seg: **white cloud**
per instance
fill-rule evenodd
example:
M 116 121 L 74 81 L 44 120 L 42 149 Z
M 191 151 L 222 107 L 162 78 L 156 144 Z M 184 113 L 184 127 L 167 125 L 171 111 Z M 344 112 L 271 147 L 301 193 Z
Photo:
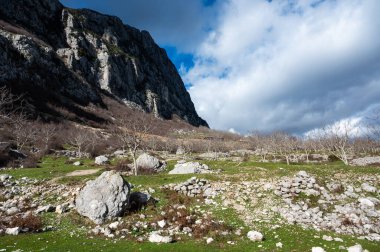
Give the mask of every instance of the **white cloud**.
M 207 120 L 211 127 L 224 130 L 232 128 L 243 133 L 250 129 L 267 130 L 284 130 L 300 133 L 355 115 L 378 101 L 380 97 L 380 15 L 380 1 L 369 0 L 325 1 L 317 5 L 315 0 L 301 0 L 290 6 L 289 1 L 229 0 L 221 7 L 218 25 L 208 35 L 207 39 L 200 44 L 197 50 L 195 66 L 183 74 L 185 82 L 192 84 L 190 92 L 199 114 Z

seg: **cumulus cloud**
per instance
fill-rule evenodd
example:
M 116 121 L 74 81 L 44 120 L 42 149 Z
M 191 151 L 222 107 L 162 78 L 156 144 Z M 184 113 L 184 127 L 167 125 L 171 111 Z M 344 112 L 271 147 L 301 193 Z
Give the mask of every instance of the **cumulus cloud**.
M 372 0 L 322 1 L 310 0 L 288 1 L 230 0 L 221 5 L 217 25 L 209 32 L 207 38 L 197 47 L 194 67 L 182 73 L 185 81 L 193 86 L 189 90 L 198 112 L 214 128 L 227 130 L 233 128 L 243 133 L 253 129 L 266 131 L 283 130 L 294 133 L 302 133 L 361 113 L 378 102 L 380 97 L 380 15 L 380 1 Z

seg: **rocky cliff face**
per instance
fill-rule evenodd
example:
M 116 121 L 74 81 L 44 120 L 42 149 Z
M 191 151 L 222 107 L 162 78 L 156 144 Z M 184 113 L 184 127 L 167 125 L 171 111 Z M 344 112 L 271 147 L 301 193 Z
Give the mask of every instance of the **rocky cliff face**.
M 158 117 L 169 119 L 176 115 L 195 126 L 207 126 L 206 122 L 198 116 L 190 97 L 175 67 L 169 59 L 165 51 L 157 46 L 148 32 L 139 30 L 123 24 L 119 18 L 100 14 L 90 10 L 84 9 L 78 10 L 66 8 L 55 0 L 0 0 L 0 82 L 20 91 L 27 91 L 34 101 L 42 104 L 48 102 L 59 102 L 68 105 L 73 102 L 83 105 L 91 103 L 102 105 L 100 93 L 106 91 L 121 99 L 128 105 L 140 108 L 147 112 L 153 113 Z

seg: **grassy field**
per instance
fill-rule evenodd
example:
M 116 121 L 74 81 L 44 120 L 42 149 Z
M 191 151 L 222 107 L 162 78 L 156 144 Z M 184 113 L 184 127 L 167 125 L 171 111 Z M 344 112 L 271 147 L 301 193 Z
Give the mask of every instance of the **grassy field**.
M 323 247 L 327 251 L 339 251 L 340 246 L 349 247 L 358 243 L 370 251 L 380 251 L 380 243 L 357 239 L 351 236 L 334 234 L 330 232 L 304 229 L 296 225 L 282 225 L 274 230 L 275 223 L 257 223 L 254 228 L 264 234 L 265 240 L 261 242 L 251 242 L 246 238 L 246 234 L 252 227 L 246 226 L 233 209 L 218 208 L 213 210 L 213 217 L 219 220 L 224 220 L 227 224 L 243 227 L 242 236 L 229 236 L 217 238 L 212 244 L 206 245 L 205 239 L 196 241 L 186 236 L 180 238 L 181 240 L 171 244 L 154 244 L 147 242 L 140 243 L 131 237 L 127 237 L 123 239 L 107 239 L 103 237 L 91 237 L 87 232 L 89 223 L 73 218 L 73 212 L 59 216 L 48 212 L 43 216 L 45 224 L 54 226 L 54 231 L 32 234 L 24 234 L 16 236 L 0 236 L 0 250 L 13 251 L 20 249 L 20 251 L 148 251 L 294 251 L 311 251 L 312 247 L 318 246 Z M 221 174 L 204 174 L 196 176 L 215 181 L 219 180 L 237 182 L 241 181 L 277 178 L 284 176 L 291 176 L 300 170 L 304 170 L 315 176 L 321 181 L 330 180 L 342 174 L 353 179 L 363 175 L 380 175 L 380 169 L 371 167 L 348 167 L 339 162 L 324 164 L 296 164 L 288 165 L 281 163 L 261 163 L 250 161 L 241 163 L 226 161 L 203 161 L 213 169 L 222 169 Z M 74 177 L 64 177 L 68 173 L 76 170 L 102 168 L 94 165 L 92 160 L 82 160 L 84 164 L 79 167 L 71 165 L 73 161 L 67 162 L 66 158 L 45 157 L 42 161 L 39 168 L 10 170 L 0 172 L 10 174 L 17 178 L 26 177 L 41 179 L 54 179 L 59 178 L 56 183 L 73 184 L 81 184 L 86 180 L 96 177 L 97 175 Z M 157 207 L 157 211 L 171 203 L 164 199 L 163 191 L 158 187 L 170 183 L 175 183 L 184 181 L 194 175 L 169 175 L 165 172 L 155 175 L 130 176 L 125 179 L 140 189 L 152 188 L 156 190 L 154 196 L 162 199 Z M 345 242 L 326 241 L 322 239 L 323 234 L 342 238 Z M 226 244 L 229 239 L 236 241 L 234 245 Z M 175 162 L 169 162 L 168 171 L 172 168 Z M 282 248 L 275 247 L 278 242 L 283 244 Z M 209 206 L 201 205 L 207 210 Z M 124 218 L 133 218 L 129 215 Z M 200 204 L 196 202 L 192 204 Z

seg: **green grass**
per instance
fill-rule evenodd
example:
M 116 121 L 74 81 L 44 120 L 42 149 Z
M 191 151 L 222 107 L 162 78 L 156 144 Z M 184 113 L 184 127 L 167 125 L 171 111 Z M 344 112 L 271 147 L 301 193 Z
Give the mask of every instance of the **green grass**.
M 379 251 L 380 243 L 358 240 L 349 236 L 337 235 L 327 232 L 319 232 L 312 230 L 306 230 L 296 226 L 290 225 L 286 225 L 274 230 L 267 226 L 258 227 L 258 230 L 264 234 L 265 240 L 261 242 L 251 242 L 246 237 L 247 230 L 243 231 L 241 237 L 234 239 L 237 245 L 227 245 L 227 239 L 216 239 L 214 243 L 207 245 L 204 240 L 195 241 L 188 239 L 170 244 L 154 244 L 147 242 L 141 243 L 131 240 L 127 237 L 124 239 L 117 239 L 113 240 L 100 237 L 90 237 L 81 226 L 82 223 L 75 223 L 68 218 L 64 217 L 58 221 L 57 230 L 48 232 L 33 234 L 24 234 L 17 236 L 4 236 L 0 237 L 0 249 L 4 248 L 8 251 L 19 249 L 23 251 L 88 251 L 92 252 L 99 251 L 311 251 L 312 246 L 319 246 L 325 248 L 326 251 L 331 251 L 338 250 L 339 246 L 352 246 L 358 243 L 370 251 Z M 327 241 L 321 240 L 324 234 L 342 238 L 344 242 Z M 283 242 L 283 249 L 277 248 L 275 244 L 279 242 Z
M 68 158 L 62 157 L 57 158 L 52 156 L 48 156 L 43 158 L 39 164 L 39 167 L 33 168 L 12 169 L 8 169 L 0 172 L 2 173 L 6 173 L 11 175 L 17 178 L 25 177 L 41 179 L 50 179 L 58 177 L 64 176 L 68 173 L 78 170 L 93 169 L 102 168 L 102 167 L 94 165 L 92 160 L 86 159 L 81 159 L 83 165 L 79 166 L 74 166 L 73 163 L 77 160 L 68 161 Z
M 357 239 L 351 236 L 337 234 L 330 232 L 320 232 L 313 230 L 304 229 L 296 225 L 282 225 L 277 229 L 272 229 L 277 223 L 275 219 L 270 223 L 260 223 L 254 222 L 251 226 L 247 226 L 233 209 L 209 206 L 195 200 L 192 205 L 200 205 L 202 210 L 212 211 L 214 219 L 223 221 L 234 228 L 243 227 L 242 237 L 231 235 L 224 237 L 217 237 L 212 244 L 206 246 L 205 239 L 196 241 L 184 236 L 183 240 L 170 244 L 152 244 L 148 242 L 139 243 L 129 237 L 114 240 L 101 237 L 91 237 L 87 233 L 88 227 L 92 225 L 82 218 L 78 222 L 72 213 L 61 216 L 51 213 L 45 215 L 45 225 L 52 225 L 57 229 L 49 232 L 31 234 L 24 234 L 17 236 L 0 236 L 0 249 L 30 251 L 162 251 L 310 251 L 313 246 L 321 246 L 327 251 L 339 251 L 339 246 L 352 246 L 358 243 L 370 251 L 380 251 L 380 243 Z M 328 181 L 338 174 L 342 174 L 347 177 L 357 178 L 362 175 L 380 175 L 380 169 L 372 167 L 348 167 L 339 162 L 334 162 L 327 164 L 295 164 L 287 165 L 283 163 L 263 163 L 252 161 L 239 163 L 228 161 L 200 161 L 209 165 L 211 169 L 223 169 L 221 174 L 204 174 L 170 175 L 166 173 L 175 166 L 176 161 L 169 161 L 166 171 L 153 175 L 125 176 L 126 180 L 135 185 L 137 190 L 142 190 L 151 187 L 157 191 L 152 195 L 161 200 L 157 206 L 157 213 L 163 207 L 170 203 L 165 197 L 165 193 L 159 187 L 166 184 L 182 182 L 194 176 L 211 180 L 239 181 L 278 178 L 285 176 L 292 176 L 300 170 L 304 170 L 317 177 L 318 181 Z M 59 178 L 57 182 L 67 184 L 81 184 L 86 180 L 94 178 L 102 172 L 87 176 L 73 177 L 64 177 L 67 173 L 77 170 L 103 168 L 93 165 L 93 160 L 81 160 L 85 164 L 79 167 L 71 165 L 74 161 L 67 162 L 68 158 L 55 158 L 50 156 L 44 158 L 39 165 L 41 168 L 8 170 L 0 172 L 10 174 L 17 178 L 24 177 L 43 179 L 50 179 Z M 251 242 L 246 237 L 246 233 L 252 229 L 262 232 L 266 238 L 261 242 Z M 342 238 L 344 242 L 329 242 L 321 239 L 324 234 Z M 235 241 L 237 245 L 227 245 L 229 239 Z M 276 247 L 276 242 L 282 242 L 282 249 Z M 301 200 L 304 198 L 302 194 L 297 200 Z M 148 214 L 151 212 L 142 212 Z

